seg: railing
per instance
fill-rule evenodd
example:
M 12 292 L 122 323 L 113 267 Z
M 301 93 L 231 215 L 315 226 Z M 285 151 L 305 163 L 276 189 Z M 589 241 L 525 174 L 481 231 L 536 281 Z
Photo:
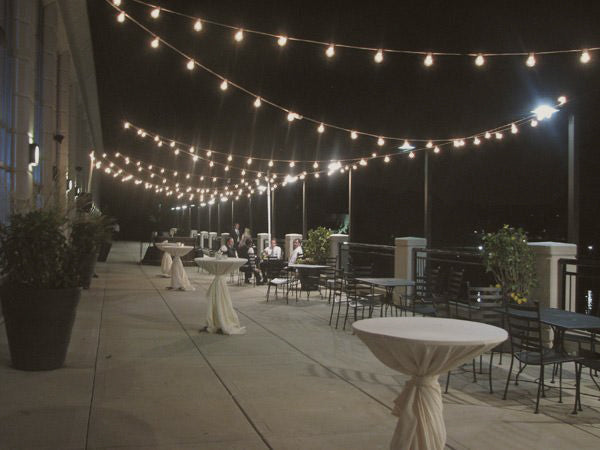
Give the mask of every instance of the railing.
M 340 242 L 339 247 L 338 256 L 339 254 L 338 267 L 347 270 L 349 265 L 364 266 L 372 265 L 373 269 L 373 276 L 380 277 L 394 277 L 395 246 L 391 246 L 346 242 Z
M 558 262 L 558 267 L 560 279 L 559 304 L 560 308 L 581 313 L 599 315 L 600 313 L 600 260 L 586 259 L 578 258 L 580 259 L 560 259 Z

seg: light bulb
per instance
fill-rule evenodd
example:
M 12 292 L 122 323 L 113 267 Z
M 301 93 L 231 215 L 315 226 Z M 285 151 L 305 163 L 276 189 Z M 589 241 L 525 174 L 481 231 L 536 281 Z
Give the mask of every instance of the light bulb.
M 253 102 L 255 108 L 259 108 L 261 106 L 262 102 L 260 97 L 256 97 L 255 102 L 254 100 L 254 104 Z
M 228 155 L 227 159 L 228 161 L 232 161 L 233 157 L 232 159 L 232 155 Z
M 274 164 L 272 160 L 270 160 L 268 164 L 269 167 L 273 167 L 273 163 Z
M 198 161 L 199 157 L 196 155 L 193 156 L 193 161 L 196 162 Z
M 123 23 L 125 21 L 126 17 L 125 12 L 121 11 L 117 16 L 117 20 L 119 23 Z
M 535 119 L 532 119 L 530 123 L 531 127 L 537 127 L 538 123 L 539 122 Z
M 129 122 L 125 122 L 124 124 L 124 128 L 127 129 L 131 128 L 130 127 L 130 123 Z
M 158 135 L 157 134 L 154 138 L 154 141 L 157 142 L 160 140 L 160 139 Z
M 180 149 L 175 149 L 174 152 L 175 155 L 178 155 L 180 151 L 178 150 Z
M 313 167 L 313 168 L 317 169 L 319 166 L 318 162 L 314 162 Z
M 289 165 L 290 167 L 294 167 L 295 166 L 295 162 L 294 161 L 290 161 Z
M 160 41 L 158 37 L 154 37 L 150 43 L 152 48 L 158 48 Z
M 158 147 L 161 147 L 163 144 L 162 140 L 161 142 L 160 140 L 157 144 Z
M 365 159 L 361 159 L 359 162 L 360 165 L 363 166 L 367 166 L 367 161 Z
M 409 154 L 409 156 L 412 160 L 415 156 L 415 153 L 411 151 Z
M 248 158 L 247 160 L 247 164 L 250 165 L 252 164 L 252 158 Z
M 227 80 L 223 80 L 220 85 L 220 89 L 223 91 L 227 90 L 228 86 L 228 84 Z
M 173 140 L 170 144 L 170 147 L 173 148 L 174 148 L 176 144 Z
M 424 65 L 428 67 L 432 66 L 433 64 L 433 55 L 430 53 L 428 53 L 425 58 L 424 61 Z
M 315 178 L 319 178 L 320 176 L 320 175 L 318 172 L 314 174 L 314 176 Z
M 431 148 L 433 147 L 433 143 L 432 141 L 428 141 L 426 145 L 426 148 Z
M 113 0 L 112 2 L 116 7 L 117 5 L 117 7 L 121 5 L 121 0 Z
M 334 56 L 335 54 L 335 49 L 333 44 L 330 44 L 326 50 L 326 53 L 325 51 L 326 56 L 330 58 Z
M 530 53 L 526 60 L 526 65 L 529 67 L 534 67 L 536 63 L 535 55 L 532 53 Z
M 157 19 L 160 15 L 160 8 L 158 7 L 154 7 L 156 8 L 153 8 L 150 14 L 152 18 Z
M 516 134 L 518 133 L 518 129 L 516 125 L 514 124 L 515 123 L 511 124 L 511 132 L 512 134 Z
M 587 49 L 585 49 L 581 54 L 580 58 L 580 62 L 584 64 L 587 64 L 591 59 L 591 57 Z
M 213 167 L 214 166 L 214 162 L 211 160 L 209 163 L 209 167 Z
M 323 133 L 325 130 L 324 124 L 322 122 L 317 129 L 317 130 L 319 133 Z
M 434 151 L 434 153 L 438 154 L 440 152 L 440 148 L 437 146 L 435 146 Z
M 383 60 L 383 52 L 380 48 L 376 53 L 374 57 L 374 61 L 377 63 L 381 63 Z
M 195 67 L 195 61 L 192 59 L 190 59 L 187 63 L 186 67 L 187 67 L 188 70 L 193 70 Z
M 497 140 L 501 140 L 503 138 L 503 134 L 501 132 L 497 132 L 495 133 L 495 137 Z
M 491 134 L 489 131 L 485 133 L 485 136 L 484 134 L 485 139 L 489 139 L 491 138 Z
M 241 174 L 243 177 L 246 173 L 245 169 L 242 169 Z
M 557 100 L 559 105 L 564 105 L 567 101 L 567 100 L 566 96 L 559 96 Z
M 236 42 L 240 42 L 243 40 L 244 36 L 243 30 L 241 29 L 235 33 L 234 38 Z
M 194 146 L 190 146 L 189 151 L 190 153 L 194 153 L 195 151 L 195 150 Z
M 207 150 L 206 155 L 208 157 L 210 157 L 212 153 L 212 152 L 211 150 Z
M 479 138 L 477 137 L 475 137 L 473 141 L 473 142 L 475 145 L 479 145 L 481 142 Z
M 287 37 L 283 36 L 280 36 L 277 41 L 278 45 L 281 47 L 285 46 L 287 43 Z
M 356 140 L 358 137 L 358 133 L 355 131 L 351 131 L 350 136 L 352 140 Z
M 485 60 L 482 54 L 480 52 L 475 59 L 475 62 L 476 66 L 483 66 L 485 62 Z
M 225 171 L 229 171 L 229 167 L 227 164 L 224 169 Z
M 203 27 L 202 22 L 200 19 L 197 19 L 194 24 L 194 30 L 198 32 L 202 30 Z
M 381 137 L 379 137 L 377 141 L 377 145 L 379 146 L 383 146 L 385 143 L 384 139 Z
M 389 156 L 386 155 L 384 158 L 384 162 L 387 163 L 389 163 L 390 159 Z
M 295 119 L 295 113 L 294 113 L 290 111 L 291 112 L 288 112 L 287 119 L 290 123 L 291 122 Z

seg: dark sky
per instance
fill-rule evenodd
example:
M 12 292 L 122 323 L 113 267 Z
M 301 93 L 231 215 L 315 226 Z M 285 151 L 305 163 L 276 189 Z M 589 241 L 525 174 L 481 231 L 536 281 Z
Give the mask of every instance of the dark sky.
M 163 13 L 158 21 L 151 20 L 147 7 L 123 0 L 125 10 L 199 61 L 245 87 L 295 111 L 329 122 L 378 134 L 427 137 L 468 135 L 525 115 L 544 99 L 552 101 L 562 93 L 572 100 L 566 110 L 535 130 L 523 128 L 517 137 L 475 148 L 471 144 L 459 150 L 448 150 L 430 157 L 434 245 L 473 244 L 473 230 L 497 228 L 506 222 L 523 226 L 535 236 L 546 239 L 566 239 L 566 126 L 568 113 L 574 113 L 577 121 L 583 240 L 593 242 L 599 197 L 597 112 L 600 105 L 599 76 L 600 52 L 592 53 L 592 62 L 582 66 L 576 54 L 539 57 L 535 68 L 526 68 L 522 58 L 489 59 L 483 68 L 476 68 L 471 58 L 437 58 L 433 67 L 425 68 L 420 57 L 387 54 L 383 64 L 375 64 L 370 53 L 337 49 L 335 58 L 327 59 L 321 47 L 292 42 L 280 49 L 274 39 L 248 35 L 240 45 L 233 42 L 233 32 L 205 24 L 203 32 L 194 33 L 188 20 Z M 184 60 L 164 46 L 151 50 L 148 36 L 132 23 L 118 24 L 114 9 L 103 0 L 89 0 L 106 151 L 121 151 L 154 164 L 207 174 L 209 169 L 182 156 L 177 158 L 121 128 L 125 119 L 170 137 L 219 150 L 269 158 L 336 158 L 378 150 L 374 140 L 364 137 L 352 142 L 347 133 L 328 130 L 320 136 L 311 122 L 296 121 L 289 125 L 283 112 L 264 106 L 256 112 L 249 97 L 232 89 L 221 93 L 217 79 L 200 70 L 186 71 Z M 439 51 L 476 52 L 536 51 L 599 46 L 600 42 L 600 2 L 583 1 L 471 2 L 225 1 L 214 2 L 190 1 L 163 1 L 158 4 L 186 13 L 233 25 L 306 38 L 378 47 Z M 423 155 L 412 160 L 400 156 L 387 165 L 377 160 L 355 173 L 353 179 L 353 241 L 391 244 L 393 236 L 423 235 Z M 107 179 L 103 186 L 103 208 L 120 219 L 123 231 L 131 236 L 149 231 L 148 216 L 157 216 L 157 206 L 175 204 L 133 186 Z M 347 213 L 347 176 L 339 175 L 307 182 L 309 227 L 336 224 L 334 214 Z M 301 231 L 301 188 L 299 184 L 276 191 L 276 234 Z M 255 232 L 266 230 L 265 198 L 256 196 L 252 206 Z M 247 200 L 236 203 L 235 219 L 248 226 Z M 222 232 L 230 228 L 230 203 L 222 209 Z M 207 229 L 207 219 L 202 215 L 200 228 Z

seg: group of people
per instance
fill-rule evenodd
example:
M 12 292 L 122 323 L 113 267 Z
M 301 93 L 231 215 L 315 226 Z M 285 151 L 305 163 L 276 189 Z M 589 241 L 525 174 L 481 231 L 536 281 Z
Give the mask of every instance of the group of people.
M 249 228 L 242 233 L 241 232 L 239 223 L 236 223 L 229 238 L 226 243 L 226 254 L 230 257 L 248 258 L 248 263 L 239 270 L 245 272 L 245 283 L 250 283 L 250 279 L 254 274 L 257 284 L 262 284 L 266 282 L 264 270 L 264 263 L 257 263 L 258 257 L 257 250 L 251 236 Z M 283 251 L 277 244 L 276 240 L 272 239 L 269 246 L 264 249 L 260 254 L 260 258 L 264 261 L 273 260 L 281 260 L 283 256 Z M 300 239 L 293 240 L 293 250 L 288 260 L 288 265 L 296 263 L 297 259 L 302 257 L 303 253 Z

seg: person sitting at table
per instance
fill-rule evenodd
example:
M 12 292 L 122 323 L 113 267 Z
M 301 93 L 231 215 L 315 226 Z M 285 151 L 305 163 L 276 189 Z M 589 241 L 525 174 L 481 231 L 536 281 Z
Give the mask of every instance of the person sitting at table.
M 229 237 L 226 242 L 226 253 L 228 257 L 237 257 L 237 253 L 234 246 L 234 239 L 231 237 Z
M 282 257 L 282 250 L 277 244 L 275 239 L 271 239 L 271 245 L 263 250 L 263 257 L 265 257 L 269 259 L 281 259 Z
M 290 256 L 288 263 L 288 265 L 295 264 L 298 258 L 302 258 L 303 254 L 303 250 L 301 246 L 301 242 L 300 239 L 294 239 L 293 244 L 293 250 Z
M 258 285 L 262 284 L 262 274 L 259 268 L 256 263 L 256 254 L 253 243 L 251 239 L 247 239 L 245 242 L 243 247 L 245 256 L 249 261 L 243 266 L 239 269 L 245 274 L 245 283 L 250 283 L 250 279 L 253 274 Z

